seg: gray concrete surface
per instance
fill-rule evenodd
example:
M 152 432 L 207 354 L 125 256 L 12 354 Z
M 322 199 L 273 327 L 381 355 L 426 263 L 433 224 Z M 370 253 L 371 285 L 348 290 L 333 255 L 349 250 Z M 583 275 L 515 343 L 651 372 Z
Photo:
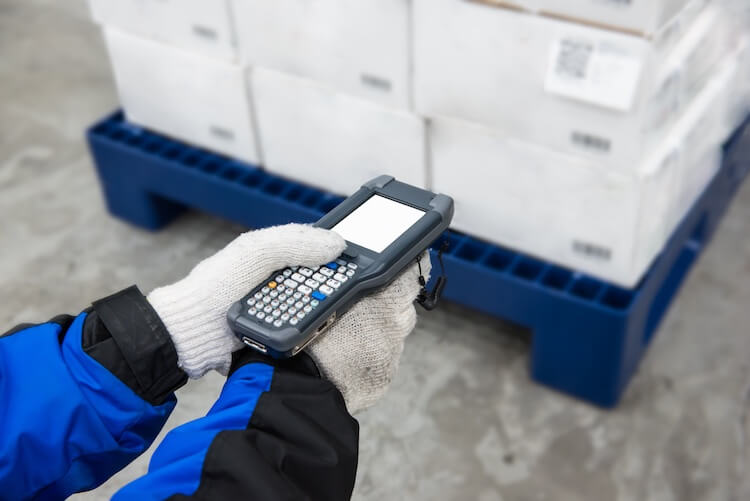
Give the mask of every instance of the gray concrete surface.
M 361 453 L 355 500 L 407 499 L 504 501 L 527 500 L 650 500 L 669 501 L 750 499 L 748 421 L 750 387 L 750 182 L 741 192 L 714 241 L 690 277 L 617 411 L 603 412 L 532 384 L 527 375 L 529 335 L 520 329 L 453 305 L 421 318 L 416 332 L 409 338 L 399 374 L 386 398 L 375 408 L 361 415 Z M 107 61 L 97 30 L 89 23 L 83 0 L 0 0 L 0 326 L 47 318 L 59 312 L 77 312 L 92 300 L 135 282 L 145 291 L 183 276 L 193 264 L 228 243 L 240 228 L 206 215 L 188 214 L 160 233 L 148 233 L 111 218 L 105 210 L 82 135 L 85 127 L 117 105 Z M 214 374 L 179 391 L 180 403 L 167 428 L 205 413 L 220 389 L 221 377 Z M 118 487 L 146 471 L 148 453 L 97 490 L 74 499 L 107 499 Z

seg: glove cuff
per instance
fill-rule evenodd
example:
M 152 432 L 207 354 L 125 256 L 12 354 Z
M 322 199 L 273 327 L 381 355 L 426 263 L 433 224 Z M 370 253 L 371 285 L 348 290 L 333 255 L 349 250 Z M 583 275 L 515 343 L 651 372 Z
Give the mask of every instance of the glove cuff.
M 225 308 L 216 308 L 213 304 L 217 298 L 206 297 L 205 289 L 194 283 L 189 277 L 177 283 L 156 289 L 146 297 L 165 325 L 175 347 L 178 357 L 178 366 L 192 379 L 198 379 L 207 372 L 214 369 L 225 375 L 229 372 L 232 352 L 240 348 L 242 344 L 230 330 L 224 317 Z

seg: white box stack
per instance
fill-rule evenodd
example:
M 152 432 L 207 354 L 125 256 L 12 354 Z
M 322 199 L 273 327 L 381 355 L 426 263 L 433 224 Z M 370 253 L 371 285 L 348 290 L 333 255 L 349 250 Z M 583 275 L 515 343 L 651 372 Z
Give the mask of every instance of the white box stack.
M 629 288 L 637 283 L 719 167 L 722 142 L 750 110 L 750 55 L 747 48 L 750 3 L 740 0 L 89 0 L 94 19 L 104 26 L 121 98 L 128 119 L 157 131 L 253 163 L 261 163 L 271 172 L 344 195 L 371 177 L 383 173 L 454 196 L 456 202 L 455 229 Z
M 638 15 L 604 19 L 605 9 L 617 9 L 608 2 L 572 1 L 568 2 L 520 1 L 514 4 L 529 10 L 508 8 L 508 2 L 452 0 L 415 0 L 415 105 L 418 112 L 431 120 L 428 129 L 433 189 L 454 195 L 457 205 L 454 227 L 464 232 L 627 287 L 636 285 L 717 169 L 721 143 L 740 113 L 730 116 L 737 103 L 726 103 L 740 77 L 738 32 L 723 8 L 700 1 L 627 2 Z M 595 3 L 600 7 L 588 11 L 583 6 Z

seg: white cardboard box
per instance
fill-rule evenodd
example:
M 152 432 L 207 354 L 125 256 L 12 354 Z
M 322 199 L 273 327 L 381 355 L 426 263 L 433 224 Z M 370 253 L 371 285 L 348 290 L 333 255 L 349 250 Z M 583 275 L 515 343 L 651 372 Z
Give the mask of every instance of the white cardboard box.
M 672 24 L 685 22 L 691 12 L 687 12 L 696 2 L 687 0 L 510 0 L 510 4 L 514 3 L 523 8 L 545 15 L 555 16 L 624 31 L 643 36 L 656 36 L 673 28 Z M 486 0 L 491 4 L 494 0 Z M 705 0 L 700 1 L 705 4 Z
M 259 68 L 252 71 L 250 77 L 257 115 L 259 133 L 265 164 L 269 171 L 344 195 L 350 194 L 368 180 L 382 174 L 389 174 L 404 182 L 426 187 L 425 132 L 424 121 L 412 113 L 396 110 L 343 94 L 312 81 L 269 70 Z
M 236 61 L 236 49 L 228 0 L 88 0 L 93 20 L 104 26 L 108 26 L 123 31 L 228 61 Z
M 252 163 L 260 163 L 251 115 L 251 106 L 243 68 L 237 64 L 221 61 L 108 28 L 104 32 L 121 103 L 129 121 L 172 137 Z
M 715 10 L 705 11 L 671 51 L 675 59 L 643 38 L 462 0 L 415 0 L 415 101 L 417 111 L 431 118 L 456 118 L 482 124 L 517 138 L 555 150 L 602 160 L 612 167 L 631 168 L 656 145 L 689 101 L 686 90 L 695 91 L 694 83 L 700 84 L 728 45 L 731 36 L 720 29 L 721 14 Z
M 410 28 L 411 0 L 231 0 L 242 60 L 249 65 L 268 68 L 322 82 L 342 92 L 382 104 L 405 109 L 411 107 Z
M 712 113 L 722 114 L 722 97 L 735 73 L 725 68 L 696 98 L 687 112 L 652 156 L 628 172 L 606 169 L 601 162 L 553 151 L 513 139 L 481 126 L 458 120 L 434 119 L 428 127 L 434 191 L 449 193 L 457 204 L 452 227 L 458 230 L 627 287 L 635 286 L 661 249 L 677 223 L 715 170 L 715 165 L 689 161 L 690 144 L 685 145 Z M 700 149 L 708 155 L 712 147 L 718 147 L 718 140 Z

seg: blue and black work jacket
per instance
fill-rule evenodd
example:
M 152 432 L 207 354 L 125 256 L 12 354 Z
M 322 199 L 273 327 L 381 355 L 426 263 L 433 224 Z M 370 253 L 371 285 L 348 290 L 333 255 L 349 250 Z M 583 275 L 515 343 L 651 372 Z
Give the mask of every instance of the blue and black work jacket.
M 188 377 L 177 367 L 177 355 L 165 326 L 137 288 L 132 287 L 101 300 L 77 316 L 59 316 L 39 325 L 21 325 L 0 336 L 0 500 L 64 499 L 70 494 L 95 488 L 149 448 L 177 403 L 174 391 L 186 383 Z M 331 383 L 321 378 L 312 360 L 307 355 L 279 363 L 245 350 L 234 355 L 231 372 L 220 396 L 206 416 L 171 430 L 153 454 L 147 474 L 119 490 L 113 500 L 234 500 L 349 499 L 354 485 L 358 452 L 358 422 L 348 414 L 342 396 Z

